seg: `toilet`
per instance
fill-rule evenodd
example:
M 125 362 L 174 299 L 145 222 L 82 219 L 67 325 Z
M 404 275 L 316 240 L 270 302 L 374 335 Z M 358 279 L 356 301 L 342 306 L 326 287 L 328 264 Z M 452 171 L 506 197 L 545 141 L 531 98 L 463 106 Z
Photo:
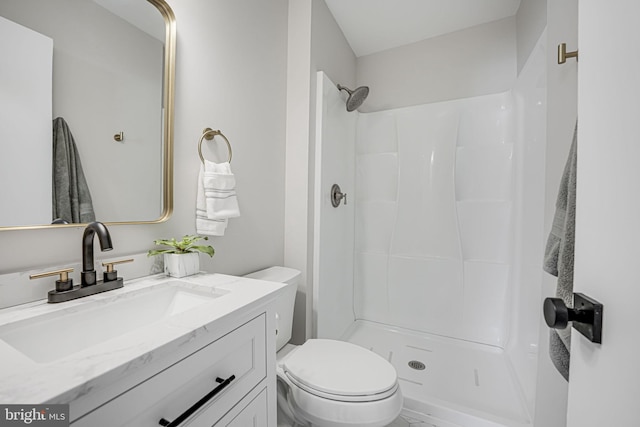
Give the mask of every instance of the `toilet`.
M 287 284 L 284 292 L 276 302 L 277 353 L 278 405 L 278 425 L 325 427 L 384 427 L 396 419 L 402 409 L 403 399 L 394 367 L 386 360 L 372 351 L 350 343 L 331 339 L 311 339 L 298 346 L 287 343 L 291 338 L 295 298 L 300 275 L 300 271 L 284 267 L 272 267 L 249 274 L 244 277 Z

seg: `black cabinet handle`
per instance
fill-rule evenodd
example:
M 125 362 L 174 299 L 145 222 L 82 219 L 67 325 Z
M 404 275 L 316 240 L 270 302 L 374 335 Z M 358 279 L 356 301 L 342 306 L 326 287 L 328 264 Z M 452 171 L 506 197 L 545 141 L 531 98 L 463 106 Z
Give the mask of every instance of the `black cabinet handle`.
M 177 427 L 199 409 L 225 388 L 235 379 L 235 375 L 232 375 L 226 379 L 216 378 L 216 382 L 220 384 L 199 400 L 179 416 L 175 420 L 171 422 L 163 418 L 159 421 L 159 425 L 167 427 Z

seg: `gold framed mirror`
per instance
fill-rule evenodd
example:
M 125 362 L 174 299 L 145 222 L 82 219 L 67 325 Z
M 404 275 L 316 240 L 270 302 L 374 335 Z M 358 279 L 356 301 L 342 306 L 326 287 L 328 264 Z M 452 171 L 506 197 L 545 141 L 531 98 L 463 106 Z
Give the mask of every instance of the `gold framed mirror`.
M 173 212 L 173 140 L 176 32 L 175 16 L 165 0 L 3 0 L 0 5 L 0 49 L 4 52 L 0 62 L 0 87 L 4 101 L 0 100 L 0 231 L 79 226 L 94 219 L 109 224 L 148 224 L 166 221 Z

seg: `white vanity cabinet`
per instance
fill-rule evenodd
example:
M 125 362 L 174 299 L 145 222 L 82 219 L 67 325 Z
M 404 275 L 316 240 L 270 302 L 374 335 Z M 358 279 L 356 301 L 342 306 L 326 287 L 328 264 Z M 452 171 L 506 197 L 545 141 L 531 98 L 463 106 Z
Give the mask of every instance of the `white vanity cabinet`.
M 255 425 L 267 426 L 267 370 L 275 367 L 267 366 L 266 323 L 267 313 L 263 313 L 213 342 L 151 377 L 72 423 L 72 427 L 112 427 L 117 426 L 136 427 L 170 425 L 197 427 Z M 254 389 L 258 391 L 257 396 L 250 392 Z
M 214 425 L 217 427 L 265 427 L 268 425 L 267 420 L 267 390 L 263 390 L 245 406 L 239 405 L 231 411 L 217 423 Z
M 253 426 L 276 427 L 276 331 L 275 304 L 283 289 L 283 284 L 226 275 L 201 273 L 177 280 L 161 274 L 128 281 L 123 288 L 59 304 L 47 304 L 46 300 L 0 310 L 0 401 L 4 404 L 68 404 L 71 427 L 172 427 Z M 54 321 L 64 327 L 50 327 Z M 35 334 L 46 329 L 47 334 Z

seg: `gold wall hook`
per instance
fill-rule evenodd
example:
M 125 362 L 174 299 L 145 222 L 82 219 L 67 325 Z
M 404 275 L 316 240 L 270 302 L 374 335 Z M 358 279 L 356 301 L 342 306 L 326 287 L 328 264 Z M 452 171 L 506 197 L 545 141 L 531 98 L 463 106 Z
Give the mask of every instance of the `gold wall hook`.
M 558 64 L 562 64 L 566 63 L 566 59 L 575 57 L 577 61 L 578 57 L 578 50 L 573 51 L 569 52 L 566 51 L 566 43 L 562 43 L 558 45 Z
M 124 136 L 123 132 L 119 132 L 119 133 L 114 135 L 114 137 L 113 137 L 115 141 L 122 142 L 124 140 Z

